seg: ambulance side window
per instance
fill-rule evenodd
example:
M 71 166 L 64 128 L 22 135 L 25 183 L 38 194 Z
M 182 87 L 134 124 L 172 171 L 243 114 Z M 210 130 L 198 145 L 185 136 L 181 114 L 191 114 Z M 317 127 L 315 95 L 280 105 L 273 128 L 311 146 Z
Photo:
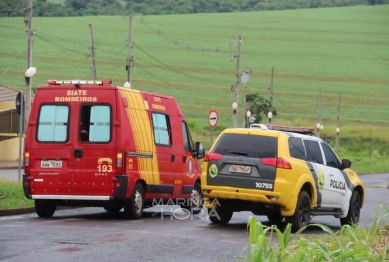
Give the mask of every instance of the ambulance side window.
M 167 115 L 162 114 L 158 113 L 152 113 L 153 125 L 154 130 L 155 142 L 158 145 L 171 145 L 171 131 L 169 119 L 169 116 Z
M 42 105 L 40 109 L 38 120 L 37 131 L 37 141 L 42 142 L 66 142 L 68 139 L 69 112 L 69 107 L 66 105 Z
M 106 105 L 84 105 L 81 109 L 81 115 L 79 133 L 80 141 L 84 142 L 105 143 L 109 142 L 111 139 L 111 110 L 110 106 Z
M 185 151 L 187 151 L 192 152 L 190 151 L 194 148 L 192 139 L 188 128 L 185 122 L 182 122 L 182 127 L 184 147 Z

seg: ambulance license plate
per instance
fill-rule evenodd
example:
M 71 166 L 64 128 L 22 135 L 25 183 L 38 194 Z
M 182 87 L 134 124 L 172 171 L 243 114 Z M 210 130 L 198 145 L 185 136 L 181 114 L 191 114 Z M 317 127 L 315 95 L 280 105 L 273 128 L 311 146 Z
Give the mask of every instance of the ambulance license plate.
M 60 160 L 42 160 L 41 163 L 41 168 L 62 168 L 62 161 Z
M 229 171 L 231 172 L 244 173 L 248 174 L 251 173 L 251 166 L 234 165 L 230 165 Z

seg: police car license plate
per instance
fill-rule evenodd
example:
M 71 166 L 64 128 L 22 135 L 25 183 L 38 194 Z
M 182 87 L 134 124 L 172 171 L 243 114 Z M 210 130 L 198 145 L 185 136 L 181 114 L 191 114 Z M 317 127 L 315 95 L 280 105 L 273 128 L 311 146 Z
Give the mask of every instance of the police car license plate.
M 60 160 L 42 160 L 41 163 L 41 168 L 62 168 L 62 161 Z
M 234 165 L 230 165 L 229 171 L 231 172 L 244 173 L 248 174 L 251 173 L 251 168 L 250 166 Z

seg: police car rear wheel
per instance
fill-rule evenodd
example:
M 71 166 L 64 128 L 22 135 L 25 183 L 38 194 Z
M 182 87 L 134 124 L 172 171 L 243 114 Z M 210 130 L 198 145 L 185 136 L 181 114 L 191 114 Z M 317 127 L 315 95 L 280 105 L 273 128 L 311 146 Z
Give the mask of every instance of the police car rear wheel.
M 268 220 L 272 222 L 276 222 L 277 223 L 283 221 L 284 217 L 285 216 L 281 216 L 280 214 L 273 213 L 268 215 L 267 216 Z
M 203 202 L 203 196 L 201 190 L 200 184 L 199 183 L 195 183 L 191 194 L 191 198 L 187 200 L 189 202 L 181 205 L 181 208 L 191 210 L 193 214 L 197 214 L 200 213 L 203 207 L 202 200 Z
M 128 218 L 138 219 L 142 217 L 143 214 L 144 200 L 143 188 L 141 184 L 139 184 L 139 183 L 135 185 L 131 198 L 129 200 L 125 201 L 124 210 L 125 213 Z
M 286 222 L 292 224 L 292 231 L 296 231 L 308 225 L 309 224 L 310 216 L 310 199 L 309 194 L 305 191 L 301 191 L 299 195 L 295 211 L 296 212 L 292 215 L 294 216 L 286 217 Z
M 219 206 L 215 209 L 208 209 L 209 218 L 213 224 L 226 224 L 231 220 L 233 213 L 233 212 L 223 208 L 220 206 Z
M 360 208 L 361 204 L 360 197 L 358 191 L 354 191 L 350 200 L 349 210 L 348 211 L 348 215 L 344 218 L 342 218 L 340 219 L 341 225 L 349 225 L 358 224 L 360 215 Z
M 39 217 L 46 217 L 44 218 L 52 217 L 56 210 L 56 205 L 47 201 L 39 200 L 35 200 L 35 208 L 36 212 Z

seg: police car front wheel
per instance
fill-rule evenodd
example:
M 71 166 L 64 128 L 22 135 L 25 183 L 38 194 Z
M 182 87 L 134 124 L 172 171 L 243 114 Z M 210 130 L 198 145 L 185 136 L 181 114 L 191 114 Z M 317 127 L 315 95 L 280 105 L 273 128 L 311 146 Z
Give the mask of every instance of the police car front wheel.
M 349 225 L 358 224 L 360 215 L 360 211 L 361 203 L 360 196 L 358 191 L 354 191 L 351 197 L 350 202 L 348 213 L 346 217 L 340 219 L 341 225 Z

